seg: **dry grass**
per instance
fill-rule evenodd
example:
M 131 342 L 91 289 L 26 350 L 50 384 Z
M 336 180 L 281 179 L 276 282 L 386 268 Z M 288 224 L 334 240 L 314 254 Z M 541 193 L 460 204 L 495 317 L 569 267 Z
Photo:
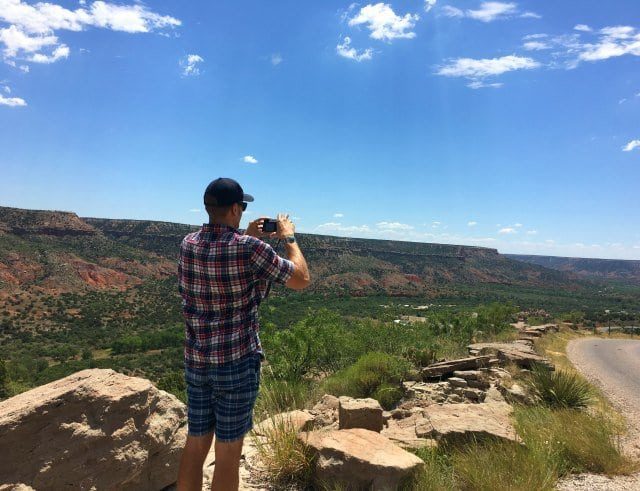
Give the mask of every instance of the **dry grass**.
M 261 464 L 267 472 L 276 488 L 280 489 L 286 486 L 294 485 L 303 488 L 311 482 L 313 466 L 313 458 L 307 446 L 299 436 L 297 430 L 290 420 L 286 418 L 274 418 L 273 426 L 264 430 L 264 436 L 252 435 Z

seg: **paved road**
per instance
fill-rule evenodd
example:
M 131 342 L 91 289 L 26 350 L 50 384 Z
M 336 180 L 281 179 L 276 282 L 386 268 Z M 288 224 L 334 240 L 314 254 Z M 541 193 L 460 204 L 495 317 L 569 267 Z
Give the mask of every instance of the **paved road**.
M 572 363 L 593 383 L 601 388 L 604 393 L 628 420 L 628 432 L 623 441 L 624 450 L 633 458 L 640 459 L 640 340 L 628 340 L 592 338 L 571 341 L 567 347 L 567 354 Z M 640 474 L 610 478 L 598 475 L 583 474 L 565 479 L 560 482 L 557 489 L 564 491 L 640 491 Z

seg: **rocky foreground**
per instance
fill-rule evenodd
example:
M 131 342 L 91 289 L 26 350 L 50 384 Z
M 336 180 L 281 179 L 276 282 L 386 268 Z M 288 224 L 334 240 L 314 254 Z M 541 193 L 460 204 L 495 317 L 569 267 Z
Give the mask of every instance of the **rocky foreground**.
M 493 343 L 469 346 L 470 356 L 465 359 L 444 361 L 424 368 L 416 380 L 404 382 L 405 397 L 393 411 L 387 412 L 374 399 L 355 399 L 326 395 L 312 408 L 273 416 L 257 425 L 253 435 L 245 440 L 241 471 L 242 489 L 273 489 L 256 448 L 284 424 L 295 426 L 299 438 L 315 455 L 315 478 L 324 482 L 345 482 L 365 489 L 392 490 L 404 479 L 421 467 L 422 461 L 408 450 L 420 447 L 492 437 L 515 441 L 520 440 L 511 422 L 511 402 L 525 403 L 532 402 L 525 389 L 513 381 L 505 366 L 526 368 L 539 361 L 553 367 L 533 351 L 531 338 L 557 327 L 546 324 L 521 335 L 522 339 L 512 343 Z M 174 487 L 180 455 L 186 436 L 186 407 L 175 397 L 156 388 L 147 380 L 123 375 L 110 370 L 93 369 L 83 371 L 0 402 L 0 437 L 3 453 L 0 463 L 0 490 L 13 489 L 56 490 L 62 489 L 135 490 L 157 491 Z M 209 490 L 215 461 L 213 448 L 205 463 L 204 486 Z

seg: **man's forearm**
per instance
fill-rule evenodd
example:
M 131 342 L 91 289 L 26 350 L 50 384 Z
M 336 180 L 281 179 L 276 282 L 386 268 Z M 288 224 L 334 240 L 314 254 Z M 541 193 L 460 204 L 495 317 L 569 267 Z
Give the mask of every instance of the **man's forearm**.
M 310 277 L 307 264 L 307 263 L 297 243 L 298 242 L 290 243 L 285 242 L 285 247 L 287 256 L 290 261 L 294 263 L 296 270 L 300 271 L 305 280 L 309 281 Z

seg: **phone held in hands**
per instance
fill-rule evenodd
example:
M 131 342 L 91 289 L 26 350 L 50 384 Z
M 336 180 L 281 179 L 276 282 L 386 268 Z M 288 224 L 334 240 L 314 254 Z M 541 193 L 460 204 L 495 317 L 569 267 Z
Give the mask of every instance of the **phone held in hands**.
M 262 231 L 265 233 L 270 233 L 277 232 L 277 220 L 268 218 L 265 218 L 263 222 Z

